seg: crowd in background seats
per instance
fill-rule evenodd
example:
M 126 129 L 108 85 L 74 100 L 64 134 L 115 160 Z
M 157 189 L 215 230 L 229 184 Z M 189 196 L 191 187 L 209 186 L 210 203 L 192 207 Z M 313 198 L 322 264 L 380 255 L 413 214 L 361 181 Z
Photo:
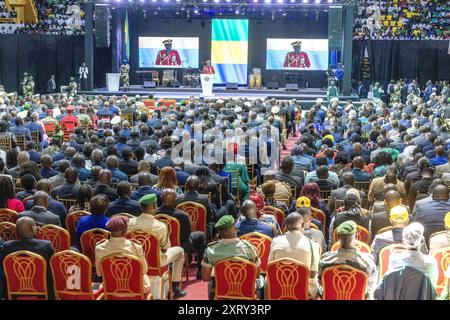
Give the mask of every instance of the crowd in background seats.
M 446 0 L 390 0 L 386 1 L 370 0 L 364 0 L 364 6 L 358 7 L 358 14 L 355 19 L 354 28 L 354 39 L 391 40 L 442 40 L 449 39 L 450 35 L 450 6 Z
M 213 298 L 214 268 L 221 259 L 238 256 L 259 268 L 280 258 L 291 258 L 309 267 L 309 299 L 319 299 L 323 294 L 322 278 L 328 268 L 347 264 L 363 272 L 367 280 L 364 297 L 368 299 L 387 299 L 392 295 L 401 296 L 401 288 L 392 285 L 403 275 L 397 271 L 407 268 L 415 269 L 416 281 L 408 281 L 410 299 L 448 298 L 447 281 L 433 254 L 441 249 L 450 249 L 450 160 L 449 101 L 448 92 L 438 91 L 431 85 L 424 92 L 410 91 L 404 98 L 392 96 L 384 102 L 380 99 L 366 101 L 359 107 L 347 102 L 317 100 L 310 110 L 303 110 L 299 102 L 271 99 L 234 99 L 198 100 L 193 97 L 166 107 L 164 100 L 154 102 L 154 108 L 147 104 L 151 97 L 81 96 L 69 97 L 65 94 L 21 97 L 14 94 L 2 97 L 0 131 L 1 152 L 0 205 L 20 213 L 17 223 L 19 240 L 3 242 L 3 257 L 22 247 L 42 253 L 47 259 L 52 255 L 47 244 L 40 249 L 27 244 L 36 234 L 23 231 L 28 227 L 52 224 L 64 226 L 66 216 L 82 208 L 92 214 L 79 220 L 75 246 L 79 251 L 82 234 L 94 228 L 110 230 L 112 238 L 96 246 L 95 264 L 109 252 L 125 252 L 143 260 L 140 247 L 135 248 L 125 237 L 129 226 L 157 232 L 163 248 L 167 247 L 168 230 L 161 224 L 145 224 L 145 219 L 155 222 L 160 214 L 176 219 L 180 225 L 179 243 L 168 261 L 177 261 L 177 271 L 173 286 L 176 298 L 187 294 L 180 287 L 182 258 L 180 252 L 195 254 L 197 278 L 209 282 L 209 296 Z M 277 166 L 275 161 L 247 166 L 245 160 L 251 153 L 250 137 L 240 140 L 239 134 L 251 130 L 270 133 L 268 138 L 251 140 L 257 149 L 272 150 L 271 145 L 281 150 L 287 138 L 296 139 L 296 144 Z M 186 145 L 200 148 L 204 155 L 215 156 L 214 142 L 227 137 L 218 149 L 236 156 L 233 161 L 197 163 L 191 157 L 173 156 L 172 152 L 182 137 L 188 138 Z M 188 201 L 204 205 L 207 212 L 207 225 L 204 231 L 193 230 L 187 213 L 178 206 Z M 272 242 L 269 255 L 262 258 L 252 244 L 239 238 L 255 231 Z M 404 245 L 403 250 L 392 255 L 385 270 L 381 270 L 379 254 L 389 244 Z M 255 284 L 260 299 L 266 297 L 266 279 L 259 277 Z M 124 212 L 132 216 L 131 220 L 113 215 Z M 273 215 L 274 210 L 285 216 L 284 221 Z M 67 199 L 73 200 L 70 206 L 60 206 Z M 216 133 L 195 136 L 209 129 Z M 244 147 L 244 156 L 240 156 L 239 146 Z M 145 288 L 150 287 L 144 275 Z

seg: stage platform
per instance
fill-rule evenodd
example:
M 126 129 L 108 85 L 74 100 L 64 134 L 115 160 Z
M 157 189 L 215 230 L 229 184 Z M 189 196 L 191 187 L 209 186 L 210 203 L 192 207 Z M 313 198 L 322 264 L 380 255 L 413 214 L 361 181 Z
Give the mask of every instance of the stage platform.
M 213 93 L 215 99 L 232 97 L 235 98 L 241 98 L 245 97 L 251 100 L 257 99 L 274 98 L 282 100 L 290 100 L 295 98 L 303 106 L 308 107 L 312 106 L 317 98 L 321 98 L 326 100 L 326 90 L 319 88 L 305 88 L 294 91 L 288 91 L 284 88 L 274 89 L 269 89 L 265 88 L 259 89 L 250 89 L 246 87 L 240 87 L 236 90 L 227 90 L 225 86 L 214 86 Z M 117 96 L 125 94 L 130 96 L 141 95 L 148 95 L 152 94 L 155 99 L 163 98 L 170 99 L 174 99 L 178 101 L 194 96 L 196 98 L 202 98 L 201 88 L 181 87 L 168 87 L 146 88 L 136 85 L 131 85 L 128 92 L 120 91 L 107 91 L 106 87 L 97 89 L 90 91 L 82 91 L 81 93 L 89 95 L 99 95 L 110 96 L 115 95 Z M 360 100 L 358 96 L 342 96 L 339 101 L 344 102 L 350 100 L 356 102 Z

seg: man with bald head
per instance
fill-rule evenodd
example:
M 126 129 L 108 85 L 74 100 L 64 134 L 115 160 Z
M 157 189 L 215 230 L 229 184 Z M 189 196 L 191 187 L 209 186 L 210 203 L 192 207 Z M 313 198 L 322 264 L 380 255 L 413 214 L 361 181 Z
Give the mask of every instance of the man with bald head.
M 365 163 L 365 162 L 364 158 L 360 156 L 356 156 L 353 161 L 353 167 L 351 171 L 350 172 L 354 175 L 355 179 L 355 181 L 360 182 L 365 182 L 370 181 L 371 177 L 369 173 L 363 171 Z
M 389 219 L 389 215 L 392 208 L 398 206 L 403 206 L 408 213 L 408 207 L 402 205 L 402 200 L 401 196 L 399 192 L 395 190 L 390 190 L 385 193 L 384 200 L 384 206 L 380 211 L 374 212 L 372 216 L 371 229 L 372 240 L 380 230 L 386 227 L 392 226 Z
M 153 182 L 152 175 L 151 173 L 147 171 L 143 171 L 138 174 L 138 189 L 132 192 L 131 196 L 130 198 L 134 200 L 140 200 L 144 195 L 152 193 L 156 194 L 158 204 L 161 204 L 161 191 L 152 188 Z
M 37 191 L 42 191 L 48 194 L 49 198 L 47 209 L 50 212 L 58 216 L 60 220 L 62 226 L 65 227 L 65 221 L 67 212 L 64 204 L 56 200 L 51 197 L 52 191 L 52 185 L 49 179 L 42 179 L 37 182 L 36 188 Z M 34 198 L 27 201 L 25 205 L 25 210 L 31 210 L 34 205 Z
M 19 213 L 19 217 L 30 217 L 35 220 L 36 224 L 39 226 L 50 224 L 61 226 L 61 222 L 59 216 L 58 216 L 51 212 L 47 211 L 48 206 L 50 197 L 46 192 L 42 191 L 38 191 L 33 195 L 34 203 L 32 208 L 28 211 L 24 211 Z
M 416 204 L 413 210 L 413 221 L 421 223 L 424 227 L 424 236 L 428 244 L 429 238 L 431 234 L 441 231 L 445 231 L 444 218 L 445 214 L 450 211 L 450 206 L 449 193 L 448 186 L 444 184 L 439 184 L 433 189 L 431 201 L 421 202 Z
M 146 172 L 150 173 L 151 170 L 151 166 L 149 161 L 147 160 L 142 160 L 138 162 L 138 173 L 130 177 L 130 179 L 129 179 L 131 183 L 138 183 L 138 178 L 140 173 L 142 172 Z M 156 184 L 158 180 L 158 176 L 153 174 L 150 174 L 151 180 L 150 186 Z
M 276 260 L 286 258 L 290 258 L 300 262 L 309 268 L 309 292 L 310 298 L 314 299 L 318 293 L 319 285 L 317 279 L 318 266 L 320 259 L 320 249 L 319 244 L 312 240 L 304 234 L 303 228 L 304 224 L 303 216 L 297 212 L 292 212 L 287 217 L 285 221 L 285 225 L 288 232 L 284 235 L 274 238 L 271 245 L 268 261 L 269 263 Z
M 343 186 L 334 190 L 330 193 L 330 198 L 328 204 L 330 214 L 331 213 L 333 213 L 335 209 L 335 200 L 344 200 L 347 191 L 350 189 L 354 188 L 355 178 L 355 176 L 350 172 L 344 172 L 342 176 Z M 359 190 L 360 198 L 361 199 L 365 199 L 366 195 L 364 191 Z
M 196 278 L 201 279 L 201 263 L 206 245 L 206 241 L 205 234 L 200 231 L 191 232 L 190 218 L 186 213 L 176 208 L 177 193 L 172 189 L 165 189 L 162 193 L 162 205 L 157 209 L 157 214 L 165 214 L 175 218 L 180 222 L 180 245 L 186 253 L 196 252 L 197 253 L 196 257 L 198 269 Z
M 74 167 L 70 167 L 65 170 L 64 174 L 65 182 L 64 184 L 60 186 L 55 188 L 52 193 L 52 196 L 57 199 L 59 197 L 65 199 L 76 199 L 78 194 L 78 190 L 81 184 L 77 184 L 78 178 L 78 170 Z
M 210 240 L 212 236 L 213 221 L 217 221 L 220 217 L 216 217 L 214 209 L 211 206 L 209 199 L 207 195 L 201 194 L 198 191 L 200 184 L 199 178 L 195 175 L 191 175 L 186 181 L 185 188 L 186 186 L 186 193 L 177 196 L 176 205 L 178 205 L 190 201 L 197 203 L 204 206 L 206 210 L 207 214 L 207 226 L 208 232 L 207 236 Z
M 47 179 L 54 176 L 58 174 L 58 170 L 57 172 L 52 166 L 53 166 L 53 161 L 51 156 L 47 154 L 43 154 L 40 160 L 41 166 L 42 167 L 40 171 L 41 174 L 43 178 L 47 178 Z
M 93 189 L 93 191 L 95 195 L 99 194 L 103 194 L 107 195 L 110 201 L 115 201 L 118 197 L 117 191 L 110 187 L 112 180 L 112 172 L 107 169 L 102 169 L 99 174 L 97 183 Z
M 56 175 L 49 178 L 52 184 L 53 188 L 59 187 L 59 186 L 63 185 L 66 181 L 64 176 L 65 172 L 70 166 L 70 162 L 67 160 L 64 159 L 58 162 L 58 169 L 59 173 Z
M 49 295 L 49 299 L 53 299 L 53 291 L 51 271 L 49 262 L 51 257 L 55 252 L 55 251 L 50 241 L 36 239 L 37 227 L 34 218 L 24 216 L 26 217 L 20 217 L 16 222 L 16 233 L 19 240 L 11 240 L 3 243 L 3 258 L 10 254 L 24 250 L 32 252 L 41 256 L 47 261 L 47 286 Z M 0 264 L 3 265 L 3 261 L 0 261 Z

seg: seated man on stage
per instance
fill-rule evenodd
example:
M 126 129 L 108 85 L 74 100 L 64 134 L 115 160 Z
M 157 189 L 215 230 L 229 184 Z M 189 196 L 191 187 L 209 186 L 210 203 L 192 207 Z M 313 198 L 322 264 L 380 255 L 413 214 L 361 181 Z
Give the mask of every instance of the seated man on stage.
M 290 44 L 293 46 L 294 51 L 289 52 L 286 54 L 284 64 L 283 63 L 284 68 L 310 68 L 310 61 L 308 56 L 306 52 L 302 52 L 301 49 L 301 41 L 296 41 Z
M 204 74 L 215 74 L 215 72 L 214 68 L 211 64 L 211 61 L 210 60 L 206 60 L 206 65 L 203 66 L 202 71 L 201 73 Z
M 163 41 L 165 48 L 164 50 L 160 50 L 158 53 L 155 64 L 158 65 L 179 66 L 181 66 L 181 61 L 180 56 L 177 50 L 172 50 L 172 42 L 174 42 L 170 39 L 166 39 L 168 40 Z

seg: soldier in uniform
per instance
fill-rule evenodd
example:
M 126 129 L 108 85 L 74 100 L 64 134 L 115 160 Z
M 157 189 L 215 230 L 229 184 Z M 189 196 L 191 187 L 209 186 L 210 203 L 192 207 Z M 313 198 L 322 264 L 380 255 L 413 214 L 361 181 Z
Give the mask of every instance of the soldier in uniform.
M 159 65 L 176 66 L 181 66 L 181 60 L 179 54 L 177 50 L 172 50 L 172 42 L 174 42 L 170 39 L 168 39 L 162 42 L 164 43 L 165 49 L 158 52 L 155 64 L 161 66 Z
M 329 102 L 330 102 L 332 98 L 337 97 L 339 97 L 338 89 L 335 85 L 335 81 L 330 81 L 330 85 L 327 90 L 327 98 Z
M 27 83 L 25 87 L 25 94 L 26 96 L 35 94 L 34 93 L 35 83 L 32 76 L 29 76 L 28 79 Z
M 120 68 L 120 77 L 123 83 L 124 89 L 124 91 L 129 91 L 129 76 L 130 66 L 125 59 L 124 61 L 123 59 L 123 63 Z
M 23 75 L 23 79 L 21 83 L 22 92 L 25 96 L 27 92 L 27 87 L 29 79 L 28 74 L 26 71 Z
M 78 86 L 77 82 L 76 82 L 74 77 L 70 77 L 69 90 L 69 95 L 70 97 L 74 97 L 77 93 Z
M 212 274 L 214 267 L 218 261 L 226 258 L 237 257 L 243 258 L 256 264 L 259 268 L 260 264 L 260 260 L 256 248 L 248 242 L 244 240 L 240 240 L 237 236 L 237 230 L 234 219 L 231 215 L 223 215 L 215 225 L 215 227 L 219 233 L 221 240 L 209 244 L 206 249 L 203 257 L 202 266 L 202 275 L 203 281 L 208 281 L 208 294 L 211 301 L 214 297 L 214 282 Z M 259 274 L 259 269 L 258 270 L 258 276 Z
M 337 229 L 337 233 L 339 237 L 341 246 L 336 253 L 336 251 L 325 252 L 320 261 L 318 271 L 319 279 L 319 283 L 324 270 L 329 267 L 344 264 L 349 265 L 366 273 L 367 277 L 366 295 L 371 297 L 377 285 L 378 275 L 377 268 L 370 254 L 360 252 L 353 246 L 357 226 L 355 222 L 351 220 L 349 220 L 340 224 Z
M 381 89 L 380 84 L 381 83 L 377 82 L 374 84 L 373 91 L 373 102 L 375 106 L 379 106 L 382 100 L 382 96 L 384 92 L 382 88 Z
M 144 292 L 146 293 L 150 291 L 150 280 L 147 274 L 147 262 L 141 245 L 126 238 L 129 218 L 124 216 L 117 216 L 112 218 L 107 222 L 106 227 L 111 232 L 110 238 L 105 241 L 100 242 L 95 248 L 95 262 L 97 275 L 101 277 L 100 270 L 100 263 L 103 257 L 113 254 L 126 254 L 131 255 L 137 258 L 142 262 L 143 268 L 142 273 Z
M 293 46 L 294 51 L 288 52 L 285 57 L 285 60 L 283 66 L 286 68 L 310 68 L 310 61 L 308 56 L 306 52 L 302 52 L 301 49 L 301 41 L 296 41 L 290 44 Z
M 401 94 L 401 83 L 397 82 L 394 86 L 393 92 L 390 97 L 390 102 L 391 104 L 395 103 L 399 103 L 400 102 Z

